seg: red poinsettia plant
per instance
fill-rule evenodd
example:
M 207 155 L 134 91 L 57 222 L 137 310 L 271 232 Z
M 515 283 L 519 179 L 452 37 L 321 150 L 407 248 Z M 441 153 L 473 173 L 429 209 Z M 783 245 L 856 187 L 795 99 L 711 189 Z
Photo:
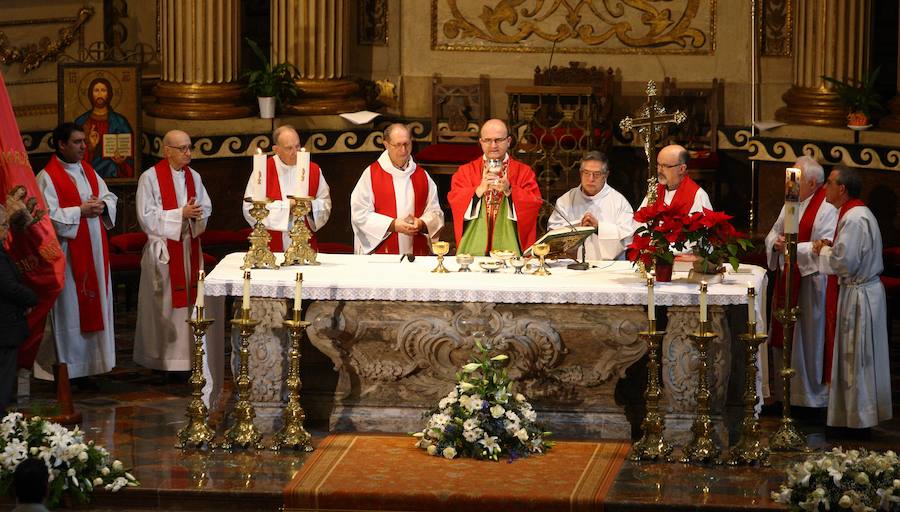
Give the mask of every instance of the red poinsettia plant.
M 698 212 L 689 215 L 685 222 L 684 230 L 687 242 L 691 244 L 693 254 L 699 257 L 699 269 L 697 263 L 694 267 L 701 272 L 710 273 L 724 271 L 723 264 L 728 261 L 736 271 L 739 266 L 739 256 L 754 246 L 747 235 L 736 230 L 730 221 L 733 217 L 723 212 L 710 210 L 704 208 L 702 213 Z
M 686 243 L 685 224 L 688 216 L 683 215 L 666 205 L 649 204 L 634 213 L 634 220 L 642 225 L 636 231 L 632 241 L 626 249 L 626 258 L 635 264 L 640 263 L 647 269 L 652 268 L 656 261 L 662 261 L 671 265 L 674 261 L 674 250 L 683 251 Z

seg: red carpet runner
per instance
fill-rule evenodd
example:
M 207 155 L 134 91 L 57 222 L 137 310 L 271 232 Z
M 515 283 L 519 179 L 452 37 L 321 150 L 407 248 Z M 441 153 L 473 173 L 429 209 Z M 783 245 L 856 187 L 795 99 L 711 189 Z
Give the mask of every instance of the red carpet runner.
M 436 511 L 510 510 L 602 511 L 604 498 L 628 453 L 631 444 L 622 442 L 559 442 L 548 453 L 514 461 L 486 462 L 464 459 L 448 460 L 428 455 L 414 446 L 415 439 L 405 436 L 343 434 L 328 436 L 284 490 L 285 511 L 337 510 Z

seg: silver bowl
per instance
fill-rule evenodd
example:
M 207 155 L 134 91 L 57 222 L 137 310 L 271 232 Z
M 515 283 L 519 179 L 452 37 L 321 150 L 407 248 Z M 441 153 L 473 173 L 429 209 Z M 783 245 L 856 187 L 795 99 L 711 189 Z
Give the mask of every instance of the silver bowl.
M 491 261 L 485 261 L 479 262 L 479 266 L 487 273 L 493 273 L 504 266 L 502 262 L 493 260 Z

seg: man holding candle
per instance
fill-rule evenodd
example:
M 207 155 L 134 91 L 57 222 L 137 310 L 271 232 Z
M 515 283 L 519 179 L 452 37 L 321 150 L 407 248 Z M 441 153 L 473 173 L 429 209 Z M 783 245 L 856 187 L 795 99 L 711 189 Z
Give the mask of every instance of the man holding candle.
M 825 186 L 827 201 L 839 210 L 836 230 L 832 238 L 814 241 L 812 250 L 818 257 L 820 271 L 829 275 L 826 294 L 826 380 L 830 382 L 827 425 L 831 427 L 868 428 L 892 418 L 892 403 L 885 292 L 878 275 L 883 271 L 882 242 L 879 225 L 874 215 L 859 198 L 863 185 L 857 171 L 838 165 L 831 172 Z
M 49 366 L 54 362 L 67 363 L 69 377 L 74 378 L 109 372 L 115 365 L 115 351 L 112 294 L 106 231 L 115 226 L 117 198 L 108 188 L 105 182 L 84 158 L 86 147 L 86 136 L 81 127 L 72 123 L 63 123 L 54 130 L 50 140 L 55 153 L 36 179 L 47 206 L 48 213 L 60 242 L 66 263 L 63 289 L 57 299 L 50 316 L 55 345 L 55 362 L 52 351 L 39 351 L 35 375 L 40 378 L 50 378 Z
M 165 159 L 143 172 L 138 183 L 136 202 L 138 221 L 149 237 L 142 254 L 137 323 L 135 333 L 134 360 L 140 365 L 157 370 L 176 371 L 187 371 L 191 369 L 191 335 L 187 320 L 198 295 L 197 282 L 203 262 L 199 236 L 204 232 L 212 209 L 210 199 L 197 172 L 190 167 L 192 145 L 188 134 L 179 130 L 171 130 L 163 138 L 163 152 Z
M 385 150 L 378 159 L 364 170 L 351 195 L 351 223 L 354 234 L 354 249 L 356 254 L 405 254 L 430 255 L 430 246 L 444 225 L 443 212 L 439 205 L 436 185 L 426 171 L 415 163 L 411 156 L 412 142 L 408 127 L 396 122 L 386 128 L 383 135 Z
M 708 194 L 695 182 L 687 174 L 687 163 L 689 159 L 689 153 L 685 148 L 679 145 L 672 144 L 665 147 L 657 153 L 657 204 L 663 204 L 670 207 L 680 214 L 687 214 L 697 212 L 701 212 L 705 209 L 713 210 Z M 649 203 L 646 196 L 640 206 L 641 209 Z
M 272 135 L 273 147 L 275 155 L 267 159 L 262 155 L 254 157 L 254 168 L 246 187 L 244 197 L 258 197 L 273 200 L 267 207 L 270 214 L 262 221 L 272 237 L 269 246 L 273 252 L 284 252 L 290 244 L 290 230 L 295 220 L 291 214 L 295 201 L 287 196 L 300 197 L 304 196 L 313 197 L 311 210 L 304 220 L 314 236 L 309 240 L 313 248 L 317 247 L 315 233 L 325 225 L 329 218 L 331 210 L 330 190 L 318 165 L 310 161 L 310 155 L 300 144 L 299 134 L 292 125 L 282 125 L 275 129 Z M 245 220 L 253 227 L 256 221 L 250 216 L 251 203 L 243 202 L 243 213 Z
M 799 187 L 796 220 L 786 219 L 786 207 L 782 208 L 776 221 L 765 239 L 769 269 L 778 271 L 772 305 L 773 312 L 784 307 L 786 270 L 784 266 L 785 231 L 797 233 L 797 257 L 794 263 L 791 304 L 800 306 L 802 314 L 794 326 L 791 364 L 797 373 L 793 379 L 790 399 L 792 405 L 813 408 L 826 408 L 828 403 L 828 386 L 824 379 L 824 346 L 822 342 L 825 325 L 825 298 L 826 276 L 819 273 L 818 258 L 812 251 L 812 241 L 832 237 L 837 221 L 837 210 L 825 200 L 824 171 L 821 165 L 809 156 L 803 156 L 796 161 L 794 168 L 800 169 L 796 181 Z M 769 345 L 773 352 L 773 360 L 779 368 L 782 358 L 783 328 L 775 317 L 771 314 L 772 321 L 769 337 Z M 782 389 L 780 373 L 775 371 L 773 389 L 778 399 L 784 399 L 780 395 Z

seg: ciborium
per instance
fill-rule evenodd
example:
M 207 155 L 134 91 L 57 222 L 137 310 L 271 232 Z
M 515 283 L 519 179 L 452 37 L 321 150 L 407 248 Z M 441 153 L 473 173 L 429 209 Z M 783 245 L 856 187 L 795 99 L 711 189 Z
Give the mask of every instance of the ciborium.
M 214 323 L 213 319 L 204 317 L 204 306 L 196 306 L 196 318 L 188 319 L 187 323 L 191 326 L 193 345 L 190 382 L 192 390 L 192 397 L 187 409 L 186 416 L 189 422 L 187 426 L 179 431 L 177 435 L 179 442 L 176 447 L 181 449 L 190 448 L 201 448 L 210 445 L 215 433 L 208 423 L 208 409 L 203 400 L 203 389 L 206 383 L 203 373 L 202 363 L 204 354 L 203 341 L 206 332 L 209 326 Z
M 443 263 L 444 256 L 449 252 L 449 243 L 445 241 L 438 241 L 432 243 L 432 250 L 437 257 L 438 265 L 430 272 L 435 273 L 447 273 L 449 272 L 446 268 Z
M 523 268 L 526 264 L 526 259 L 520 256 L 516 256 L 518 257 L 513 257 L 509 259 L 509 263 L 514 269 L 514 274 L 523 274 Z
M 316 261 L 317 254 L 308 241 L 312 238 L 312 234 L 305 221 L 306 217 L 311 210 L 313 198 L 308 196 L 287 196 L 293 203 L 291 214 L 294 220 L 290 232 L 290 237 L 291 241 L 290 245 L 285 251 L 282 266 L 299 265 L 317 265 L 320 263 Z
M 458 253 L 456 256 L 456 260 L 460 267 L 458 272 L 471 272 L 469 266 L 473 263 L 474 259 L 472 255 L 465 253 Z
M 550 246 L 546 243 L 539 243 L 532 246 L 532 253 L 539 258 L 538 268 L 533 273 L 533 275 L 544 276 L 551 275 L 545 264 L 545 257 L 549 254 Z
M 244 201 L 252 204 L 249 214 L 256 221 L 249 237 L 250 247 L 244 258 L 242 270 L 253 269 L 273 269 L 278 268 L 274 255 L 270 249 L 269 244 L 271 237 L 263 223 L 264 219 L 268 216 L 269 212 L 267 205 L 273 201 L 266 199 L 254 199 L 250 197 L 245 197 Z

